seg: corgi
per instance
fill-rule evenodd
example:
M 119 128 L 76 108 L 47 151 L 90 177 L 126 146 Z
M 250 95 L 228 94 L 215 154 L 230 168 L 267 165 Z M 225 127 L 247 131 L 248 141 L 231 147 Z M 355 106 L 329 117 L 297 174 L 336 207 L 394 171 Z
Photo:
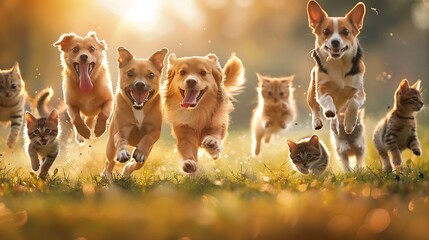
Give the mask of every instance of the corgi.
M 106 146 L 106 164 L 101 176 L 111 179 L 113 168 L 115 164 L 115 157 L 120 162 L 126 162 L 132 157 L 135 161 L 128 162 L 124 167 L 122 172 L 122 176 L 128 176 L 134 171 L 140 169 L 148 157 L 154 144 L 160 137 L 162 121 L 162 114 L 161 99 L 159 93 L 161 76 L 164 65 L 164 59 L 168 51 L 164 48 L 156 52 L 148 59 L 136 59 L 126 48 L 118 47 L 119 78 L 113 113 L 109 128 L 109 134 Z M 128 148 L 129 144 L 135 148 L 131 154 Z
M 307 8 L 309 25 L 316 37 L 315 48 L 312 52 L 312 56 L 316 64 L 311 72 L 311 81 L 308 90 L 307 97 L 307 101 L 312 113 L 312 125 L 315 130 L 321 129 L 323 126 L 321 110 L 326 118 L 331 119 L 331 129 L 335 134 L 339 134 L 339 127 L 337 113 L 344 113 L 344 131 L 348 134 L 352 133 L 356 125 L 358 117 L 358 112 L 365 102 L 366 97 L 364 89 L 364 80 L 365 66 L 362 58 L 363 56 L 362 49 L 357 38 L 362 28 L 366 10 L 365 5 L 361 2 L 357 3 L 344 17 L 329 17 L 327 14 L 316 1 L 312 0 L 308 2 Z
M 67 111 L 75 130 L 75 138 L 78 143 L 83 143 L 85 139 L 89 139 L 93 125 L 94 119 L 96 119 L 94 133 L 96 137 L 100 137 L 106 130 L 106 121 L 110 116 L 112 109 L 112 100 L 113 98 L 112 85 L 108 68 L 106 56 L 107 44 L 103 41 L 98 40 L 95 32 L 90 32 L 84 38 L 73 33 L 64 34 L 52 45 L 59 48 L 61 55 L 61 61 L 63 68 L 62 77 L 63 75 L 63 93 Z M 85 121 L 82 119 L 81 114 L 85 116 Z
M 222 142 L 225 138 L 227 134 L 230 116 L 229 115 L 234 109 L 232 102 L 233 96 L 239 93 L 245 81 L 244 76 L 244 68 L 240 59 L 236 56 L 232 55 L 222 70 L 217 56 L 213 54 L 209 54 L 203 57 L 189 57 L 177 58 L 175 54 L 171 54 L 169 58 L 168 77 L 164 94 L 166 114 L 168 120 L 172 126 L 173 135 L 176 139 L 176 143 L 177 149 L 183 160 L 183 171 L 187 173 L 195 173 L 198 169 L 198 150 L 200 146 L 204 148 L 213 159 L 219 159 L 222 148 Z

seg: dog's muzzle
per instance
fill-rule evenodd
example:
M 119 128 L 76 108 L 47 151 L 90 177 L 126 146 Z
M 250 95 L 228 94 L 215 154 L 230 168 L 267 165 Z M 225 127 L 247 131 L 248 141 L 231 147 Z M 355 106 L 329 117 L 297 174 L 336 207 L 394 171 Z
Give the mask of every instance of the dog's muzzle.
M 146 102 L 149 101 L 154 94 L 155 91 L 148 85 L 141 81 L 139 81 L 133 83 L 129 85 L 124 89 L 126 94 L 133 104 L 134 109 L 139 110 L 141 110 Z

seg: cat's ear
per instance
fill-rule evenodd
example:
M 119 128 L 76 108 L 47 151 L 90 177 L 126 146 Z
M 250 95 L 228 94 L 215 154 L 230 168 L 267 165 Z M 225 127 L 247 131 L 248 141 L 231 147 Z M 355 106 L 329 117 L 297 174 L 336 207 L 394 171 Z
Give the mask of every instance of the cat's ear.
M 25 114 L 27 126 L 30 125 L 34 124 L 37 120 L 34 115 L 33 116 L 30 112 L 26 111 L 26 114 Z
M 409 90 L 409 83 L 407 79 L 403 79 L 400 84 L 399 87 L 399 92 L 404 92 L 408 90 Z
M 266 77 L 258 73 L 256 73 L 258 80 L 261 85 L 265 84 L 263 83 L 268 84 L 270 82 Z
M 296 148 L 297 144 L 294 142 L 290 140 L 287 140 L 287 143 L 290 151 L 292 151 Z
M 15 62 L 11 70 L 12 74 L 15 74 L 20 75 L 20 71 L 19 62 Z
M 291 76 L 286 77 L 280 82 L 285 83 L 289 83 L 289 84 L 293 82 L 295 75 L 291 75 Z
M 58 111 L 55 109 L 53 109 L 50 113 L 48 117 L 48 120 L 55 122 L 57 125 L 58 123 Z
M 310 143 L 314 145 L 318 145 L 319 143 L 319 137 L 316 135 L 312 135 L 309 141 L 309 143 Z
M 417 80 L 416 83 L 415 83 L 410 87 L 415 89 L 419 91 L 420 91 L 421 84 L 421 80 Z

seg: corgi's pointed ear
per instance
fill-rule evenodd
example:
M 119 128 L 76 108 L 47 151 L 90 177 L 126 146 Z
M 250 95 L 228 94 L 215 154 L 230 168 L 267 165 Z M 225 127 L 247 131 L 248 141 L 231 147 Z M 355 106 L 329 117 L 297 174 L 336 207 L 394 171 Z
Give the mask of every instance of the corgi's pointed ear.
M 57 125 L 58 123 L 58 116 L 59 118 L 58 111 L 55 109 L 53 109 L 50 113 L 48 117 L 48 120 L 55 122 Z
M 289 149 L 290 152 L 294 150 L 296 148 L 297 144 L 294 142 L 290 140 L 287 140 L 287 142 Z
M 310 0 L 307 5 L 308 20 L 310 28 L 314 29 L 313 30 L 313 32 L 317 29 L 320 24 L 328 15 L 316 1 Z
M 152 55 L 149 59 L 155 66 L 159 72 L 162 72 L 162 70 L 164 66 L 164 61 L 165 57 L 168 52 L 168 50 L 167 48 L 163 48 Z
M 314 145 L 318 145 L 319 143 L 319 137 L 316 135 L 312 135 L 309 141 L 309 143 L 310 143 Z
M 92 31 L 88 32 L 87 36 L 90 37 L 94 38 L 97 42 L 98 43 L 100 48 L 103 50 L 107 50 L 107 45 L 105 41 L 103 40 L 99 40 L 97 36 L 95 31 Z
M 413 88 L 419 91 L 422 89 L 420 89 L 421 85 L 421 80 L 418 80 L 410 87 Z
M 409 90 L 409 83 L 407 79 L 403 79 L 400 84 L 398 89 L 401 93 L 406 91 Z
M 58 47 L 59 50 L 64 52 L 65 51 L 66 51 L 69 45 L 73 38 L 77 36 L 76 34 L 72 33 L 67 33 L 69 34 L 65 34 L 61 35 L 59 39 L 53 45 L 54 47 Z
M 25 114 L 27 126 L 35 123 L 37 120 L 30 112 L 26 111 L 26 114 Z
M 123 47 L 119 47 L 118 50 L 118 58 L 119 68 L 121 68 L 127 65 L 134 57 L 128 50 Z
M 351 21 L 358 31 L 360 31 L 361 30 L 363 26 L 364 18 L 366 12 L 366 8 L 364 4 L 365 3 L 359 2 L 353 8 L 353 9 L 348 12 L 345 17 L 349 19 Z

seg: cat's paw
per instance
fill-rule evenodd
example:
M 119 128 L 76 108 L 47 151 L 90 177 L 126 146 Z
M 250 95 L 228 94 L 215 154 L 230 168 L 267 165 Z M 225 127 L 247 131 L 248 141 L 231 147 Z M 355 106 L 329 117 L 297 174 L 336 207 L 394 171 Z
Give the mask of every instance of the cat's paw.
M 191 174 L 191 173 L 195 173 L 197 170 L 198 169 L 197 162 L 193 160 L 185 160 L 183 163 L 183 164 L 182 168 L 184 172 Z
M 413 153 L 417 156 L 421 156 L 422 152 L 421 149 L 417 148 L 413 149 L 412 148 Z
M 321 119 L 319 118 L 315 118 L 312 123 L 314 131 L 315 130 L 319 130 L 323 127 L 323 123 Z
M 326 118 L 334 118 L 336 115 L 335 110 L 329 109 L 328 109 L 324 111 L 324 114 Z
M 133 150 L 133 154 L 132 155 L 136 162 L 138 162 L 143 163 L 145 160 L 145 156 L 143 152 L 143 151 L 140 150 L 136 148 Z
M 280 123 L 280 127 L 283 129 L 286 129 L 287 127 L 287 123 L 285 121 L 281 121 Z
M 117 161 L 122 163 L 126 162 L 131 158 L 131 154 L 129 150 L 127 149 L 129 148 L 124 148 L 126 149 L 122 149 L 117 152 Z
M 350 134 L 353 133 L 353 132 L 355 128 L 356 124 L 345 124 L 344 126 L 344 130 L 346 134 Z
M 272 127 L 273 123 L 270 119 L 269 121 L 266 121 L 264 125 L 264 128 L 268 128 Z
M 331 122 L 330 127 L 332 132 L 336 135 L 338 135 L 340 131 L 339 128 L 339 124 L 337 120 L 338 119 L 332 119 Z
M 212 136 L 206 136 L 203 140 L 201 144 L 212 157 L 213 159 L 217 159 L 220 157 L 220 153 L 222 149 L 221 143 L 220 140 Z

